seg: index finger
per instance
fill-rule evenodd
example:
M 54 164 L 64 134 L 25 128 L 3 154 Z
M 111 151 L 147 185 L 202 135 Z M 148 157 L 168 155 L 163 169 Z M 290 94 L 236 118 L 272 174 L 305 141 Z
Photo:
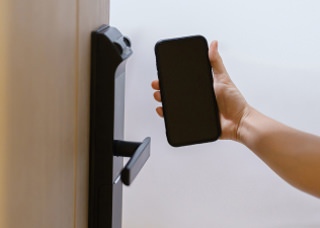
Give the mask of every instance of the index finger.
M 152 81 L 151 85 L 153 89 L 158 90 L 160 90 L 159 84 L 159 80 L 156 80 Z

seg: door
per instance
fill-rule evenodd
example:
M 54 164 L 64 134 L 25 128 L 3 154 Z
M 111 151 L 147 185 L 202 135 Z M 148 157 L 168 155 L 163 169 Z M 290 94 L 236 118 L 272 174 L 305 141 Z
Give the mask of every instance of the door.
M 89 139 L 89 103 L 90 73 L 90 32 L 102 24 L 108 24 L 109 8 L 109 0 L 31 0 L 27 1 L 9 0 L 2 0 L 0 4 L 0 227 L 8 228 L 15 227 L 33 228 L 37 227 L 82 228 L 87 227 L 88 201 L 88 185 L 89 163 L 88 157 Z

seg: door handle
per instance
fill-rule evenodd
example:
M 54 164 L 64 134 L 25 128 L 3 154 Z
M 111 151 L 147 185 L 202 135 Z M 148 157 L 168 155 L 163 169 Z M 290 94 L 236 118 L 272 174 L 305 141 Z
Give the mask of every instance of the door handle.
M 144 165 L 150 156 L 150 145 L 151 139 L 152 138 L 148 137 L 144 139 L 142 143 L 138 142 L 123 141 L 119 140 L 115 140 L 113 141 L 114 151 L 114 156 L 129 157 L 130 157 L 130 159 L 117 177 L 114 182 L 116 184 L 120 179 L 121 177 L 121 181 L 126 185 L 129 186 L 133 181 Z

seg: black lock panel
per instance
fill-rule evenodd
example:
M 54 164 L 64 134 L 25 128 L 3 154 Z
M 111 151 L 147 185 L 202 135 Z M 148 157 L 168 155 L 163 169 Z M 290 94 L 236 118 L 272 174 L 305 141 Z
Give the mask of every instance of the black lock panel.
M 89 201 L 88 224 L 88 228 L 121 228 L 122 210 L 122 183 L 130 185 L 149 157 L 150 153 L 150 138 L 146 138 L 142 143 L 134 142 L 127 142 L 123 141 L 124 133 L 124 106 L 125 84 L 125 68 L 126 60 L 132 55 L 131 44 L 129 39 L 125 37 L 114 27 L 103 25 L 91 33 L 91 77 L 90 112 L 90 159 L 89 182 Z M 131 157 L 127 165 L 123 168 L 123 156 L 127 156 Z

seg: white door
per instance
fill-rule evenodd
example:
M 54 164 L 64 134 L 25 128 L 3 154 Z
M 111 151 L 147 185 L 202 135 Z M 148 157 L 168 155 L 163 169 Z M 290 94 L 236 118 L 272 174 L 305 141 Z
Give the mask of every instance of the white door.
M 88 188 L 89 106 L 90 66 L 90 32 L 102 24 L 108 24 L 109 8 L 109 0 L 30 0 L 26 1 L 10 0 L 1 0 L 0 5 L 0 227 L 7 228 L 21 227 L 26 228 L 48 228 L 52 227 L 63 228 L 87 228 Z

